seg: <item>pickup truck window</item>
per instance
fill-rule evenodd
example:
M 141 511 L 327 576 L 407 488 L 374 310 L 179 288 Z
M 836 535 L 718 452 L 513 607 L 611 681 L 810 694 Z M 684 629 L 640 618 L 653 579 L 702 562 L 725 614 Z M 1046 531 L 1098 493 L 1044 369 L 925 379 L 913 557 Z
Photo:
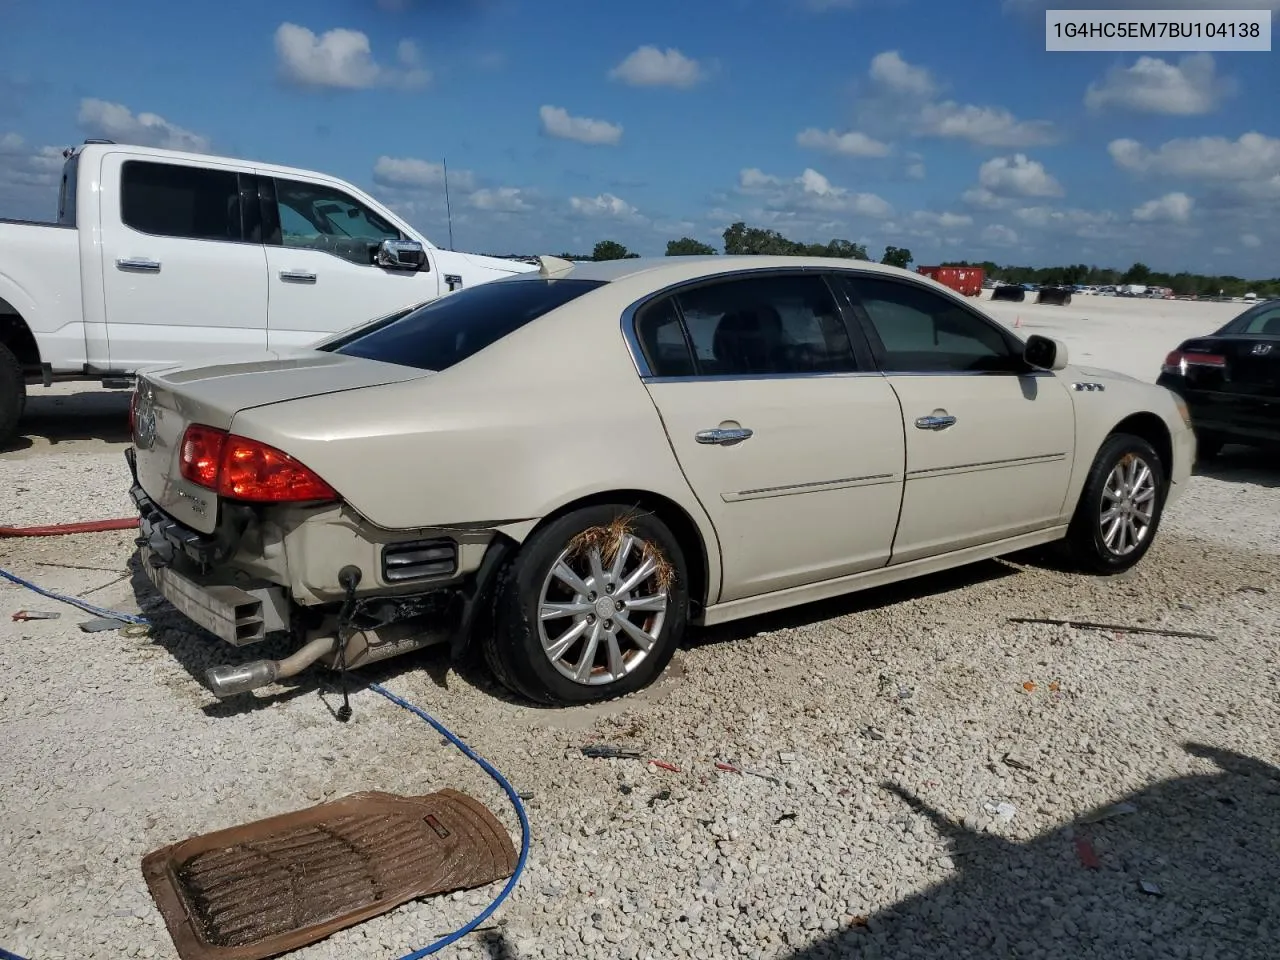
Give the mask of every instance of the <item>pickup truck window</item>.
M 275 178 L 276 202 L 280 227 L 280 241 L 282 246 L 323 251 L 362 265 L 372 265 L 372 248 L 383 240 L 402 240 L 406 238 L 400 230 L 342 191 L 322 185 Z
M 238 176 L 235 172 L 175 164 L 130 160 L 123 164 L 121 179 L 121 219 L 128 226 L 143 233 L 160 236 L 200 240 L 241 241 L 243 237 Z
M 59 195 L 59 202 L 57 223 L 72 227 L 76 226 L 78 172 L 79 154 L 75 153 L 65 161 L 63 167 Z

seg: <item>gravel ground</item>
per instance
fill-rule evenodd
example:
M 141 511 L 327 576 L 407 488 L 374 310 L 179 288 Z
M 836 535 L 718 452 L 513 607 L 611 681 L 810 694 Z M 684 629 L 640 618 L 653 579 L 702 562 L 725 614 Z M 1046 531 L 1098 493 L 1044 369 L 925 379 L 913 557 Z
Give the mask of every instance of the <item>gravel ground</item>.
M 511 702 L 477 666 L 454 671 L 436 651 L 389 663 L 368 676 L 433 712 L 526 792 L 534 839 L 525 878 L 491 923 L 442 955 L 524 957 L 1275 957 L 1280 922 L 1280 676 L 1274 645 L 1280 625 L 1280 471 L 1263 457 L 1235 451 L 1194 480 L 1145 561 L 1132 573 L 1106 580 L 1065 573 L 1026 555 L 694 634 L 658 686 L 606 707 L 546 711 Z M 0 734 L 7 746 L 0 772 L 0 946 L 36 960 L 177 956 L 138 870 L 143 854 L 172 841 L 368 788 L 415 795 L 451 785 L 480 797 L 519 836 L 501 791 L 417 718 L 364 690 L 348 726 L 332 719 L 338 699 L 324 675 L 220 705 L 198 677 L 228 650 L 192 631 L 138 582 L 127 532 L 44 540 L 0 540 L 0 566 L 104 606 L 143 611 L 156 621 L 151 636 L 80 632 L 78 611 L 0 582 L 0 610 L 61 609 L 61 620 L 0 623 Z M 111 451 L 0 458 L 0 488 L 32 490 L 0 507 L 0 524 L 99 518 L 122 513 L 123 459 Z M 467 921 L 498 891 L 500 885 L 404 907 L 296 953 L 299 960 L 398 957 Z M 1009 623 L 1008 617 L 1076 618 L 1215 634 L 1212 640 Z M 576 748 L 591 741 L 630 747 L 679 767 L 675 773 L 638 761 L 584 759 Z M 716 769 L 718 759 L 770 774 L 776 781 Z M 1090 824 L 1091 815 L 1124 801 L 1135 808 Z

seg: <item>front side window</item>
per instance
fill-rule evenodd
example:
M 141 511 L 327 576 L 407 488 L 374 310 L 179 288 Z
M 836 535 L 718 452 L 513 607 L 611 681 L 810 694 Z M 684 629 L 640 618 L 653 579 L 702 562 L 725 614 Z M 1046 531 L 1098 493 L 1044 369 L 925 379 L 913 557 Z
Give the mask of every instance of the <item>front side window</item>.
M 240 241 L 243 237 L 238 173 L 232 171 L 169 163 L 129 160 L 123 164 L 121 176 L 121 217 L 124 224 L 133 229 L 150 235 L 199 240 Z
M 1014 372 L 1020 369 L 1021 350 L 993 324 L 986 322 L 963 307 L 936 293 L 915 284 L 872 277 L 859 276 L 842 278 L 852 300 L 861 306 L 882 346 L 884 369 L 888 372 Z
M 320 250 L 364 266 L 373 263 L 375 249 L 384 240 L 405 240 L 405 236 L 398 228 L 342 191 L 327 186 L 277 178 L 274 182 L 280 230 L 280 243 L 287 247 Z
M 350 334 L 324 344 L 320 350 L 438 372 L 455 365 L 538 318 L 602 285 L 602 281 L 520 279 L 492 281 L 438 298 L 397 319 L 358 328 Z
M 776 375 L 851 372 L 858 368 L 849 336 L 834 300 L 824 280 L 818 275 L 781 275 L 728 280 L 695 287 L 675 295 L 694 356 L 698 376 Z

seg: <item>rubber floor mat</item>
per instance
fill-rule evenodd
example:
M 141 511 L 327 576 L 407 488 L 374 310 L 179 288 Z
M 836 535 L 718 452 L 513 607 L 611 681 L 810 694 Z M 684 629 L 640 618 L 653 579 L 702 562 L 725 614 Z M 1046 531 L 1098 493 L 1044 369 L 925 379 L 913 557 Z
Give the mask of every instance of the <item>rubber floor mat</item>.
M 415 899 L 484 885 L 512 876 L 517 854 L 504 827 L 483 804 L 460 792 L 449 789 L 423 796 L 409 797 L 367 791 L 309 808 L 196 837 L 156 850 L 142 858 L 142 872 L 182 960 L 262 960 L 309 944 Z

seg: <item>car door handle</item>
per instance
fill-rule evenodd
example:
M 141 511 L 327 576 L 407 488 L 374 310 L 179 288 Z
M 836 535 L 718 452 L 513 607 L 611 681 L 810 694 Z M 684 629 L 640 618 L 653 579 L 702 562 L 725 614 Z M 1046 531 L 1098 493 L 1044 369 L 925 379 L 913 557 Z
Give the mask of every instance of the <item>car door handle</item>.
M 695 434 L 696 441 L 701 444 L 712 444 L 725 445 L 740 442 L 751 437 L 754 433 L 750 428 L 718 428 L 702 430 Z
M 280 279 L 285 282 L 304 283 L 312 284 L 316 282 L 317 278 L 315 273 L 300 271 L 290 271 L 286 270 L 279 273 Z
M 941 430 L 946 428 L 955 424 L 957 420 L 955 416 L 935 413 L 931 415 L 920 417 L 915 420 L 915 425 L 918 429 L 929 430 Z
M 134 272 L 156 273 L 160 272 L 161 266 L 160 262 L 142 258 L 118 258 L 116 261 L 117 268 L 123 271 Z

